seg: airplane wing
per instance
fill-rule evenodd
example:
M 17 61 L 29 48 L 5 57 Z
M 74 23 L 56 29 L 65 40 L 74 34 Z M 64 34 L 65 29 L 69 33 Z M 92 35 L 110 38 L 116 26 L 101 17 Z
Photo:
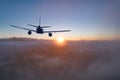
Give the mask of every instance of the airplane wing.
M 9 26 L 13 27 L 18 28 L 30 31 L 36 32 L 37 31 L 33 30 L 21 27 L 12 25 Z
M 45 31 L 42 33 L 48 33 L 55 32 L 53 33 L 62 32 L 68 32 L 72 30 L 60 30 L 58 31 Z

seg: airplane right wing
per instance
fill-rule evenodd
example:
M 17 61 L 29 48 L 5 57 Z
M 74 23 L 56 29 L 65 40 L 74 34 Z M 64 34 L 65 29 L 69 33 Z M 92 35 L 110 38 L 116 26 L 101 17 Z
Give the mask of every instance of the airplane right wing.
M 30 31 L 37 32 L 34 30 L 25 28 L 17 26 L 11 25 L 9 26 L 13 27 L 18 28 Z
M 44 33 L 48 33 L 55 32 L 53 33 L 62 32 L 68 32 L 72 30 L 60 30 L 58 31 L 44 31 Z

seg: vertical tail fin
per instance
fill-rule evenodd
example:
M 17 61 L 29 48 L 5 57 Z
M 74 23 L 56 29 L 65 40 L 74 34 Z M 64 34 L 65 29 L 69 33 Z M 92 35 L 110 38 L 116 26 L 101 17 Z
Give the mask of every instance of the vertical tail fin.
M 39 18 L 39 25 L 41 28 L 41 15 Z

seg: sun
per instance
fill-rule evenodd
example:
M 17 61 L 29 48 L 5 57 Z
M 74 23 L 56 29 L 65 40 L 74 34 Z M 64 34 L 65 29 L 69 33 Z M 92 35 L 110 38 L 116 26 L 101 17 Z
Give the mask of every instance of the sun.
M 65 41 L 66 40 L 62 37 L 59 37 L 58 36 L 57 41 L 59 44 L 63 44 Z

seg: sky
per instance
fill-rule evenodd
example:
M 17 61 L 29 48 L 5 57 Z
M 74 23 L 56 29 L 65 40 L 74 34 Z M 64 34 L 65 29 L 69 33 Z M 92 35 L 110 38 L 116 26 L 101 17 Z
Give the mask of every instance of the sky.
M 120 40 L 120 0 L 0 0 L 0 38 L 17 37 L 37 38 L 38 39 L 53 39 L 60 36 L 64 37 L 65 39 L 72 40 Z M 41 25 L 49 25 L 53 27 L 44 30 L 55 30 L 70 29 L 71 31 L 72 32 L 64 33 L 54 33 L 52 38 L 48 37 L 48 34 L 41 35 L 39 34 L 34 33 L 31 36 L 27 35 L 27 31 L 15 28 L 10 27 L 11 24 L 27 28 L 32 29 L 36 29 L 32 27 L 27 25 L 28 24 L 33 24 L 38 25 L 39 17 L 41 14 Z

